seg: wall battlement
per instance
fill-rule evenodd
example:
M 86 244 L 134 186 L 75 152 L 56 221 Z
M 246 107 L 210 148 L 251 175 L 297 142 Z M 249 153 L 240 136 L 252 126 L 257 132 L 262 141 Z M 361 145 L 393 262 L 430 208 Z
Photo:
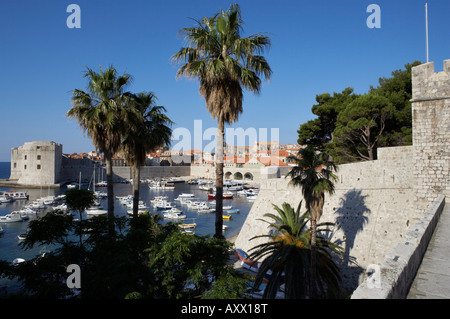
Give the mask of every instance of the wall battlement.
M 443 71 L 435 73 L 434 62 L 427 63 L 417 66 L 412 69 L 412 102 L 420 100 L 438 99 L 450 97 L 450 59 L 443 61 Z

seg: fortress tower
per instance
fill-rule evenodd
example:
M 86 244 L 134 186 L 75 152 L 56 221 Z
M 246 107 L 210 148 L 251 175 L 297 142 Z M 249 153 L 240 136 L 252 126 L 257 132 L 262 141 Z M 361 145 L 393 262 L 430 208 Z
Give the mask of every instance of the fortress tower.
M 414 162 L 414 170 L 415 208 L 417 213 L 425 210 L 439 194 L 445 195 L 448 202 L 450 198 L 450 59 L 443 62 L 444 67 L 442 72 L 435 72 L 433 62 L 428 63 L 417 66 L 412 69 L 412 103 Z
M 42 141 L 36 141 L 34 142 L 27 142 L 22 146 L 11 149 L 11 171 L 10 180 L 17 180 L 18 184 L 34 186 L 43 185 L 52 185 L 59 182 L 61 173 L 62 151 L 62 145 L 54 142 Z

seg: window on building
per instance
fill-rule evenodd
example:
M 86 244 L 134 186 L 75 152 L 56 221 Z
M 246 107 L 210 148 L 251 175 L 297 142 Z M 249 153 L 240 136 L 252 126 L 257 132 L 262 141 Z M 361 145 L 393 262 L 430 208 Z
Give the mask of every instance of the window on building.
M 24 159 L 27 160 L 27 155 L 26 156 L 25 154 Z
M 24 169 L 26 170 L 27 169 L 27 165 L 24 165 Z
M 41 160 L 41 155 L 37 155 L 37 160 Z
M 14 163 L 14 168 L 17 168 L 17 163 Z
M 41 169 L 41 165 L 37 165 L 37 169 L 40 170 Z

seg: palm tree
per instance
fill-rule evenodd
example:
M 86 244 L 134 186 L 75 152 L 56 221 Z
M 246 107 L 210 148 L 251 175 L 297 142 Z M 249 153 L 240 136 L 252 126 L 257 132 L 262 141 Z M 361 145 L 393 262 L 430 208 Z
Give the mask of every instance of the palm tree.
M 243 110 L 243 94 L 242 87 L 253 93 L 259 93 L 261 88 L 261 74 L 268 80 L 272 72 L 269 65 L 264 57 L 259 55 L 265 48 L 270 46 L 270 39 L 266 36 L 259 33 L 241 39 L 240 33 L 242 29 L 242 20 L 239 5 L 233 3 L 226 12 L 222 10 L 213 17 L 204 17 L 201 21 L 197 21 L 197 26 L 190 28 L 183 28 L 181 31 L 188 45 L 171 57 L 177 63 L 184 63 L 177 72 L 177 77 L 196 78 L 200 83 L 199 93 L 205 98 L 206 106 L 212 117 L 218 121 L 216 154 L 216 210 L 215 237 L 222 237 L 223 189 L 223 158 L 224 136 L 224 123 L 231 124 L 237 120 L 239 115 Z
M 326 152 L 317 152 L 313 146 L 310 145 L 300 150 L 297 157 L 292 158 L 296 164 L 286 176 L 291 177 L 291 183 L 295 186 L 300 186 L 304 200 L 305 200 L 306 208 L 311 214 L 311 250 L 310 293 L 312 298 L 315 298 L 316 286 L 316 225 L 322 214 L 325 197 L 325 193 L 334 194 L 334 186 L 333 181 L 337 181 L 337 176 L 332 172 L 338 169 Z
M 268 223 L 273 232 L 267 235 L 261 235 L 253 238 L 268 237 L 270 240 L 251 249 L 250 259 L 264 259 L 259 268 L 255 281 L 254 288 L 258 287 L 269 270 L 271 271 L 267 286 L 264 291 L 264 298 L 274 298 L 281 284 L 285 283 L 285 298 L 292 299 L 304 298 L 308 295 L 309 282 L 308 277 L 311 261 L 311 228 L 307 227 L 310 217 L 309 210 L 300 215 L 302 201 L 295 210 L 287 203 L 283 203 L 282 208 L 272 205 L 278 214 L 267 214 L 263 216 L 271 218 L 274 222 L 263 221 Z M 317 236 L 317 253 L 319 262 L 317 266 L 318 284 L 321 294 L 330 297 L 339 297 L 341 278 L 339 270 L 333 260 L 332 253 L 336 253 L 338 257 L 342 255 L 342 248 L 321 236 Z M 318 223 L 317 228 L 318 233 L 328 231 L 332 223 Z
M 112 169 L 112 156 L 118 151 L 121 140 L 119 120 L 118 114 L 123 105 L 125 98 L 124 89 L 131 79 L 131 76 L 125 73 L 119 76 L 112 65 L 104 71 L 100 68 L 100 74 L 87 67 L 84 77 L 89 79 L 88 87 L 88 92 L 77 89 L 73 90 L 72 102 L 73 106 L 67 113 L 67 117 L 76 119 L 83 130 L 92 139 L 93 145 L 104 154 L 106 166 L 108 205 L 108 217 L 114 216 L 113 172 Z
M 138 216 L 138 211 L 140 176 L 140 167 L 145 164 L 146 155 L 149 151 L 163 145 L 170 145 L 170 140 L 172 132 L 170 126 L 173 122 L 163 113 L 167 110 L 162 106 L 155 105 L 157 98 L 153 93 L 143 92 L 137 95 L 131 95 L 124 110 L 123 118 L 122 143 L 121 147 L 124 152 L 127 162 L 132 166 L 133 182 L 133 216 Z

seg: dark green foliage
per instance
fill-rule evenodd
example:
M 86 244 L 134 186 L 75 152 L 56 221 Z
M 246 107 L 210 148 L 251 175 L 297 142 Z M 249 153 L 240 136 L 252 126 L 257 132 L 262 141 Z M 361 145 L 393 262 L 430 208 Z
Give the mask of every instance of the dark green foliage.
M 185 298 L 199 296 L 208 291 L 208 296 L 238 297 L 244 292 L 245 282 L 232 270 L 226 266 L 229 255 L 230 243 L 222 239 L 194 236 L 182 233 L 177 224 L 162 225 L 160 216 L 146 213 L 132 218 L 99 216 L 84 220 L 82 228 L 72 217 L 58 212 L 52 212 L 43 217 L 31 222 L 26 238 L 22 245 L 25 249 L 44 244 L 52 247 L 52 252 L 39 255 L 34 259 L 15 265 L 0 260 L 0 276 L 18 280 L 22 285 L 22 296 L 41 298 L 114 298 L 118 299 L 159 298 Z M 66 282 L 69 275 L 66 271 L 69 264 L 78 264 L 81 270 L 81 289 L 76 293 L 67 287 Z M 220 288 L 226 278 L 230 279 L 232 289 Z M 83 236 L 83 246 L 78 243 L 78 236 Z M 114 234 L 110 230 L 111 222 L 114 227 Z M 215 287 L 211 286 L 219 278 L 219 282 Z
M 273 222 L 266 221 L 274 231 L 268 235 L 264 235 L 253 237 L 269 237 L 269 241 L 252 248 L 250 259 L 264 259 L 259 269 L 255 282 L 255 288 L 262 283 L 264 277 L 270 270 L 271 274 L 264 292 L 264 298 L 275 298 L 281 284 L 285 284 L 285 298 L 292 299 L 301 299 L 309 295 L 310 289 L 311 243 L 311 229 L 307 227 L 310 220 L 309 212 L 300 213 L 301 205 L 295 210 L 287 203 L 283 203 L 282 208 L 273 205 L 278 214 L 267 214 L 263 216 L 271 218 Z M 316 230 L 317 234 L 316 252 L 317 256 L 317 277 L 316 281 L 317 289 L 317 297 L 338 298 L 340 294 L 341 280 L 340 272 L 333 260 L 333 255 L 341 257 L 342 248 L 326 239 L 326 233 L 332 225 L 331 223 L 319 223 Z
M 406 64 L 404 70 L 394 70 L 391 78 L 379 78 L 379 86 L 375 88 L 371 86 L 368 93 L 360 95 L 354 93 L 352 88 L 346 88 L 340 93 L 324 93 L 316 96 L 317 104 L 313 105 L 312 112 L 318 117 L 301 125 L 298 131 L 298 143 L 312 145 L 317 149 L 327 149 L 337 164 L 355 161 L 376 159 L 376 151 L 378 147 L 412 145 L 412 124 L 411 101 L 412 95 L 411 72 L 412 67 L 421 64 L 418 60 L 410 64 Z

